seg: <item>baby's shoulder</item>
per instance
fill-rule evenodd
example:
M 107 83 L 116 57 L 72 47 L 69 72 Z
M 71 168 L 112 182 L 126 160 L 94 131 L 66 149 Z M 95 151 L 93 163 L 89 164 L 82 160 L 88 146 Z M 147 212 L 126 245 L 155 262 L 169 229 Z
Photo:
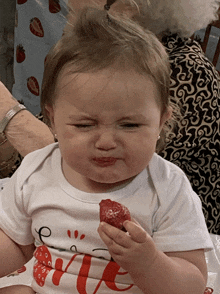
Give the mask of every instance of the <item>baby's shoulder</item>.
M 157 195 L 163 203 L 164 200 L 168 202 L 173 200 L 174 198 L 178 198 L 180 194 L 184 195 L 186 194 L 191 195 L 194 193 L 192 189 L 191 185 L 187 177 L 183 171 L 179 167 L 172 163 L 164 159 L 160 156 L 155 153 L 148 167 L 150 176 Z
M 39 168 L 39 166 L 42 166 L 47 159 L 50 158 L 55 151 L 57 148 L 58 150 L 58 145 L 56 142 L 45 147 L 34 151 L 25 156 L 20 166 L 17 171 L 19 177 L 23 179 L 27 178 Z
M 149 168 L 150 174 L 159 179 L 164 180 L 162 181 L 167 181 L 167 180 L 171 181 L 176 177 L 185 177 L 185 174 L 180 167 L 179 167 L 173 163 L 163 158 L 159 155 L 155 153 L 154 154 L 149 164 Z

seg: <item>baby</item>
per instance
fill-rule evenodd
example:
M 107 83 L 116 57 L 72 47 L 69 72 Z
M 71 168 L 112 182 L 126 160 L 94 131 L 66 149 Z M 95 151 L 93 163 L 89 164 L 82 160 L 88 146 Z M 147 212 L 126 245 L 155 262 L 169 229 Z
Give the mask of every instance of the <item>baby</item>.
M 32 288 L 24 288 L 21 293 L 53 293 L 108 294 L 112 293 L 153 294 L 203 294 L 206 285 L 207 273 L 204 251 L 213 247 L 206 227 L 198 196 L 193 192 L 188 180 L 179 168 L 158 156 L 155 152 L 158 141 L 162 136 L 166 122 L 170 119 L 172 111 L 169 99 L 170 70 L 168 58 L 164 48 L 154 35 L 126 18 L 113 17 L 107 11 L 110 7 L 106 5 L 105 10 L 86 8 L 67 27 L 63 36 L 47 57 L 42 89 L 41 104 L 44 115 L 58 142 L 26 156 L 21 166 L 1 192 L 0 203 L 0 276 L 6 275 L 20 267 L 34 255 L 36 261 L 33 270 Z M 132 221 L 125 221 L 123 225 L 127 232 L 118 229 L 106 223 L 99 223 L 99 203 L 104 199 L 111 199 L 128 207 L 132 217 Z M 11 293 L 20 293 L 14 288 Z

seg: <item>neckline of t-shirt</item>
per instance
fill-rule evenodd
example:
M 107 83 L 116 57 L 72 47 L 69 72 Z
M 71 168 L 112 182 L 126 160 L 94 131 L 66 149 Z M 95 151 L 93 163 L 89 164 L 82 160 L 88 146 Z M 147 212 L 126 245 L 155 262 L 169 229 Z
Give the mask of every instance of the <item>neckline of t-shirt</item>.
M 120 189 L 112 191 L 105 193 L 91 193 L 80 190 L 71 185 L 66 179 L 62 171 L 61 162 L 61 156 L 59 148 L 57 148 L 56 153 L 56 154 L 53 159 L 53 167 L 56 171 L 57 179 L 56 179 L 58 184 L 63 191 L 71 197 L 77 200 L 82 202 L 93 203 L 99 203 L 102 199 L 106 199 L 108 198 L 112 200 L 115 200 L 124 198 L 129 197 L 135 193 L 142 185 L 146 180 L 148 176 L 148 172 L 146 168 L 132 180 L 129 184 L 125 186 Z

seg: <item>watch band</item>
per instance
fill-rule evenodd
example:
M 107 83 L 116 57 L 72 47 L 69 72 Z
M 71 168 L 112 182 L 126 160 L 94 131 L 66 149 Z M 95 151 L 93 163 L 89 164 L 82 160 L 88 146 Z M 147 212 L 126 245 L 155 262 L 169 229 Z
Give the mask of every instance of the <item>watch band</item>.
M 25 106 L 21 104 L 19 104 L 15 105 L 11 110 L 10 109 L 0 123 L 0 134 L 4 132 L 7 125 L 12 118 L 19 112 L 26 109 L 26 107 Z

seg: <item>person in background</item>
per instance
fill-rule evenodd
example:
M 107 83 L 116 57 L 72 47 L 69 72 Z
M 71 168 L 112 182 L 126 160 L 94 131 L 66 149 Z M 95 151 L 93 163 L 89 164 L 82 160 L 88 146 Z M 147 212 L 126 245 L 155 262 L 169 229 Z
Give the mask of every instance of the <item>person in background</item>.
M 204 55 L 199 44 L 189 38 L 195 31 L 204 27 L 218 17 L 217 13 L 219 6 L 219 0 L 203 0 L 191 1 L 187 0 L 175 1 L 156 0 L 152 2 L 143 0 L 130 1 L 124 0 L 114 4 L 112 8 L 112 13 L 120 13 L 127 14 L 144 27 L 148 28 L 160 38 L 169 53 L 171 66 L 171 95 L 173 102 L 180 106 L 182 110 L 182 120 L 178 122 L 176 129 L 169 133 L 166 138 L 167 146 L 159 154 L 182 168 L 189 178 L 194 190 L 198 193 L 202 201 L 206 221 L 210 233 L 220 234 L 220 169 L 219 140 L 220 134 L 219 99 L 219 76 L 213 65 Z M 14 116 L 4 131 L 9 141 L 23 156 L 36 149 L 44 146 L 54 140 L 49 128 L 38 121 L 26 109 Z M 0 119 L 3 119 L 6 114 L 17 102 L 13 100 L 10 93 L 1 84 L 1 98 Z M 75 12 L 89 1 L 76 1 L 70 0 L 70 5 Z M 104 0 L 93 1 L 98 5 L 104 5 Z
M 210 23 L 212 19 L 218 18 L 219 1 L 187 1 L 183 0 L 179 1 L 168 1 L 158 0 L 153 2 L 149 9 L 144 0 L 136 1 L 139 5 L 141 13 L 134 16 L 138 23 L 154 32 L 161 40 L 168 52 L 171 66 L 171 84 L 170 93 L 172 102 L 181 108 L 182 115 L 182 119 L 178 121 L 177 126 L 167 135 L 165 148 L 159 152 L 161 156 L 180 167 L 185 173 L 189 179 L 194 191 L 199 195 L 203 205 L 203 211 L 210 234 L 211 233 L 220 235 L 220 117 L 219 113 L 220 105 L 220 93 L 219 74 L 209 60 L 204 55 L 200 46 L 197 41 L 190 39 L 190 36 L 196 31 Z

